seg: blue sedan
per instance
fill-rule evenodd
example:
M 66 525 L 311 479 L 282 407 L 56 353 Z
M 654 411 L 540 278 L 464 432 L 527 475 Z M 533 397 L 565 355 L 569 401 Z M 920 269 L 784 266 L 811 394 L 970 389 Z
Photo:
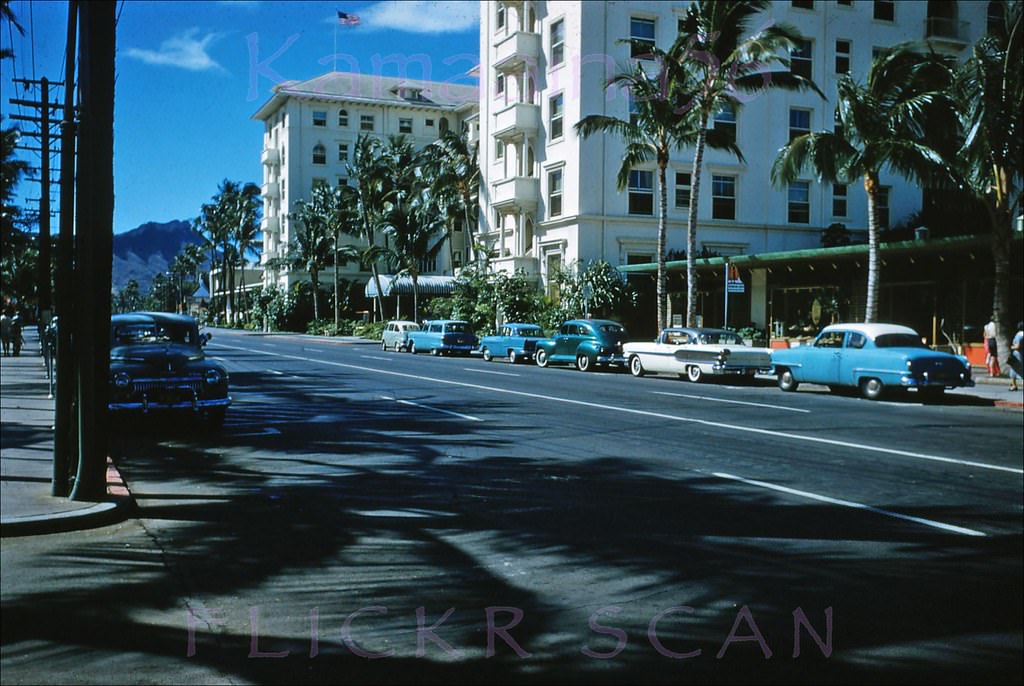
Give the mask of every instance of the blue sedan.
M 836 391 L 843 387 L 857 387 L 864 397 L 873 400 L 878 399 L 889 389 L 915 388 L 923 396 L 938 397 L 948 388 L 974 386 L 970 365 L 965 357 L 933 350 L 924 345 L 920 336 L 912 328 L 890 324 L 834 324 L 826 327 L 810 345 L 772 351 L 773 373 L 777 376 L 779 388 L 784 391 L 795 391 L 801 382 L 823 384 Z

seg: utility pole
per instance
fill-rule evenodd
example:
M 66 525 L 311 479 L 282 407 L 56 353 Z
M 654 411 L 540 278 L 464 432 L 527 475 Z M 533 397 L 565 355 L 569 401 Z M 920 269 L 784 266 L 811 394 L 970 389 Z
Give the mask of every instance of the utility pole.
M 79 4 L 81 31 L 79 85 L 81 99 L 77 183 L 75 291 L 75 346 L 78 363 L 77 375 L 79 463 L 72 500 L 100 500 L 106 495 L 106 466 L 108 443 L 108 391 L 113 225 L 113 129 L 116 25 L 115 20 L 115 1 L 104 0 Z

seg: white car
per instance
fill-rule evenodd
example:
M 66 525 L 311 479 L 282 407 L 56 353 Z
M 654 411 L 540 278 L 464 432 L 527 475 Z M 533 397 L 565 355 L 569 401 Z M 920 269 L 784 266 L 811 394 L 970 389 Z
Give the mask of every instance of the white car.
M 768 348 L 748 347 L 736 333 L 721 329 L 674 327 L 664 329 L 654 342 L 631 342 L 624 345 L 623 350 L 631 373 L 638 377 L 650 373 L 675 374 L 696 383 L 708 375 L 739 375 L 748 378 L 758 373 L 767 373 L 771 367 L 771 352 Z
M 420 326 L 412 321 L 395 320 L 387 323 L 382 333 L 381 345 L 381 349 L 385 351 L 390 348 L 396 351 L 403 351 L 408 349 L 408 333 L 420 330 Z

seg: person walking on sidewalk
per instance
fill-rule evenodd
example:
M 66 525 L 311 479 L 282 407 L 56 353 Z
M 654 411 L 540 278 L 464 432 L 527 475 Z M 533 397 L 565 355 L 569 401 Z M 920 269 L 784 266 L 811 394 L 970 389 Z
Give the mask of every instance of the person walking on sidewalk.
M 10 354 L 12 331 L 12 325 L 11 320 L 6 311 L 0 312 L 0 343 L 2 343 L 2 352 L 3 356 L 9 356 Z
M 1000 376 L 1001 371 L 998 358 L 998 350 L 996 338 L 996 325 L 994 320 L 990 320 L 983 328 L 983 334 L 986 352 L 986 364 L 990 377 L 994 378 Z
M 16 312 L 11 320 L 11 342 L 13 346 L 13 356 L 20 356 L 21 349 L 24 343 L 20 314 Z
M 1022 378 L 1022 366 L 1024 366 L 1024 359 L 1022 351 L 1024 347 L 1024 321 L 1017 323 L 1017 330 L 1012 340 L 1010 355 L 1008 359 L 1010 382 L 1009 390 L 1014 391 L 1019 390 L 1019 382 Z

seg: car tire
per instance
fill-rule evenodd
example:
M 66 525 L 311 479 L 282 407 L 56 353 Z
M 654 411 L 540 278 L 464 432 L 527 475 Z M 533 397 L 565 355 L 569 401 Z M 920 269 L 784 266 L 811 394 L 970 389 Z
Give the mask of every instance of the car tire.
M 791 371 L 787 369 L 783 369 L 778 376 L 778 387 L 785 392 L 792 392 L 797 390 L 799 383 L 794 378 Z
M 492 362 L 493 357 L 488 347 L 484 347 L 481 351 L 483 360 L 486 362 Z
M 544 368 L 548 367 L 549 363 L 548 353 L 543 349 L 538 349 L 536 353 L 536 364 L 540 367 Z
M 513 365 L 518 364 L 519 358 L 515 350 L 509 350 L 508 355 L 508 362 Z
M 585 354 L 579 354 L 576 361 L 576 365 L 579 371 L 584 372 L 591 371 L 594 366 L 589 356 Z
M 429 353 L 433 356 L 438 356 L 440 355 L 440 351 L 436 348 L 431 348 Z
M 386 342 L 387 341 L 382 340 L 381 343 L 381 350 L 386 352 L 388 349 Z
M 409 352 L 412 354 L 417 354 L 417 350 L 414 342 L 410 342 L 408 348 Z
M 862 396 L 869 400 L 877 400 L 881 398 L 885 390 L 884 384 L 878 378 L 866 378 L 861 380 L 859 385 Z
M 634 377 L 641 377 L 646 374 L 639 356 L 635 355 L 629 358 L 629 370 Z
M 703 377 L 703 372 L 698 365 L 692 365 L 687 368 L 686 372 L 687 380 L 693 383 L 697 383 L 701 381 Z

